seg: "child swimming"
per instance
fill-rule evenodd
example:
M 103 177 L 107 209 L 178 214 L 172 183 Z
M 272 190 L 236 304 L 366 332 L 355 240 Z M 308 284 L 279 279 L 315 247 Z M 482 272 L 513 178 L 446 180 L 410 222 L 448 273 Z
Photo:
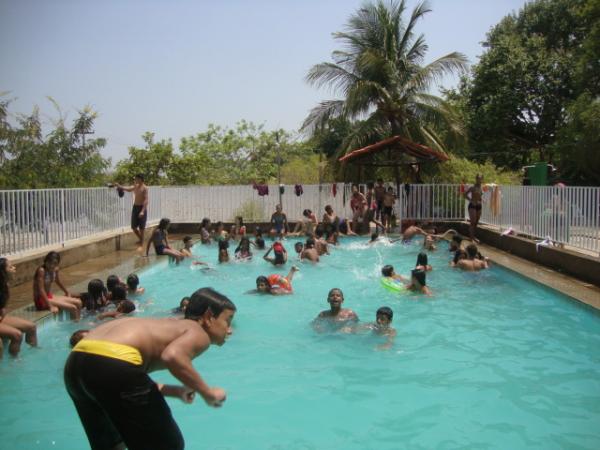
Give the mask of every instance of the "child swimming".
M 391 325 L 393 318 L 393 312 L 391 308 L 385 306 L 379 308 L 376 313 L 376 320 L 371 326 L 373 333 L 387 338 L 385 343 L 378 346 L 377 349 L 387 349 L 391 347 L 397 334 L 396 330 Z
M 432 266 L 428 264 L 428 257 L 426 253 L 422 252 L 421 251 L 418 255 L 415 267 L 416 269 L 420 269 L 426 271 L 430 271 L 432 270 Z
M 263 276 L 259 276 L 256 280 L 256 290 L 250 292 L 255 293 L 277 295 L 293 294 L 292 281 L 294 273 L 299 270 L 296 266 L 292 266 L 287 276 L 284 277 L 278 274 L 272 274 L 267 277 Z
M 116 310 L 104 312 L 98 315 L 97 318 L 99 320 L 103 320 L 107 318 L 119 318 L 130 313 L 135 311 L 136 308 L 134 303 L 131 301 L 126 299 L 120 301 L 117 306 Z
M 418 292 L 430 296 L 432 295 L 431 291 L 426 284 L 426 271 L 419 269 L 413 269 L 411 272 L 411 279 L 410 284 L 407 285 L 407 289 L 413 291 Z
M 80 294 L 80 298 L 82 302 L 84 308 L 88 311 L 92 312 L 102 308 L 107 305 L 109 301 L 107 295 L 108 293 L 101 279 L 92 279 L 88 284 L 87 292 Z
M 218 262 L 221 263 L 229 262 L 229 252 L 228 254 L 229 242 L 226 240 L 219 240 L 218 243 Z
M 273 243 L 267 252 L 263 257 L 263 259 L 271 263 L 276 266 L 286 264 L 288 256 L 286 249 L 280 241 L 276 241 L 278 242 Z M 269 256 L 272 250 L 274 254 L 274 258 Z
M 358 316 L 353 310 L 346 308 L 342 308 L 344 297 L 342 290 L 338 288 L 332 288 L 328 294 L 327 301 L 330 305 L 330 309 L 321 311 L 313 321 L 312 325 L 316 332 L 323 332 L 328 330 L 328 328 L 336 331 L 349 332 L 353 331 L 353 327 L 359 320 Z
M 316 263 L 320 260 L 318 252 L 315 247 L 315 240 L 311 238 L 308 238 L 299 255 L 301 261 L 306 260 Z
M 134 273 L 128 275 L 126 282 L 128 289 L 128 294 L 131 295 L 141 294 L 145 292 L 145 288 L 141 287 L 139 287 L 139 277 Z
M 250 249 L 250 241 L 248 237 L 244 236 L 245 237 L 242 237 L 238 246 L 235 250 L 234 254 L 235 254 L 236 259 L 251 259 L 252 257 L 252 253 Z

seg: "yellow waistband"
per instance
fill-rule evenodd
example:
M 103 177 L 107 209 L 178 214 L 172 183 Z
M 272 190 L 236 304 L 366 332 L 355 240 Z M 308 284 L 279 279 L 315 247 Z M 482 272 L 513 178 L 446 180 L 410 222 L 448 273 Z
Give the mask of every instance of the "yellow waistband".
M 82 339 L 73 349 L 72 351 L 80 352 L 98 355 L 121 360 L 136 365 L 143 365 L 143 359 L 140 353 L 137 349 L 130 346 L 101 340 L 94 340 Z

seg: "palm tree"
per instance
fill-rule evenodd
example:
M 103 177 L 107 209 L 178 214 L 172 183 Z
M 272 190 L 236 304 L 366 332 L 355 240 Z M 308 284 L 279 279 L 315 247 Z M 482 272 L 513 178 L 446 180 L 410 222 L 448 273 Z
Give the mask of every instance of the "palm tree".
M 349 18 L 345 32 L 334 33 L 334 38 L 342 41 L 344 49 L 332 52 L 333 62 L 323 62 L 312 67 L 306 77 L 308 83 L 317 87 L 328 86 L 341 93 L 344 100 L 325 100 L 311 110 L 302 127 L 303 131 L 313 133 L 319 128 L 325 126 L 330 118 L 345 117 L 353 120 L 354 128 L 341 147 L 342 153 L 377 141 L 387 137 L 399 135 L 439 150 L 444 150 L 443 139 L 439 133 L 440 128 L 452 133 L 461 134 L 462 129 L 452 109 L 443 99 L 428 92 L 433 82 L 437 82 L 446 74 L 467 71 L 467 59 L 462 53 L 453 52 L 424 66 L 421 65 L 428 48 L 422 34 L 415 38 L 414 31 L 416 23 L 430 10 L 426 1 L 415 7 L 407 24 L 401 18 L 406 8 L 405 0 L 385 2 L 380 0 L 376 3 L 367 3 Z

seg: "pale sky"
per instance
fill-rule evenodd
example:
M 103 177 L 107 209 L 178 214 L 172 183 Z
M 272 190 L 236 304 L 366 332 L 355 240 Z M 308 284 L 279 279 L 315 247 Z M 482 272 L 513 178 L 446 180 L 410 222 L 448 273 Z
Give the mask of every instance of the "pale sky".
M 16 98 L 9 110 L 13 113 L 30 113 L 36 104 L 47 119 L 58 115 L 46 97 L 52 96 L 71 120 L 76 110 L 90 104 L 99 114 L 95 128 L 96 136 L 108 139 L 103 155 L 116 161 L 127 156 L 127 146 L 142 145 L 141 135 L 147 131 L 155 132 L 158 138 L 172 138 L 176 145 L 180 138 L 204 131 L 209 123 L 230 127 L 242 119 L 264 125 L 266 129 L 297 130 L 312 107 L 322 100 L 335 97 L 331 93 L 308 86 L 303 79 L 312 65 L 331 60 L 331 52 L 340 46 L 332 37 L 333 32 L 342 31 L 349 16 L 362 4 L 363 0 L 223 0 L 210 2 L 199 0 L 0 0 L 0 92 L 11 92 L 3 98 Z M 417 32 L 424 33 L 429 47 L 426 63 L 454 51 L 463 52 L 473 64 L 482 52 L 481 43 L 488 31 L 506 15 L 519 10 L 525 0 L 430 0 L 432 11 L 421 21 Z M 418 2 L 407 0 L 409 13 Z M 452 87 L 457 80 L 447 79 L 444 87 Z

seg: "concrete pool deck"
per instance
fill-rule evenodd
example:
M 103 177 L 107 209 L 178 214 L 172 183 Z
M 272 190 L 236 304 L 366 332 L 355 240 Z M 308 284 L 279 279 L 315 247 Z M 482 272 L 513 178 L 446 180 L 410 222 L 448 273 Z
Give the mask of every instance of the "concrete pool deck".
M 594 308 L 600 311 L 600 287 L 585 282 L 487 245 L 481 243 L 479 246 L 483 254 L 489 257 L 493 263 L 506 268 L 534 281 L 543 284 L 564 294 L 571 298 Z M 157 256 L 144 257 L 141 252 L 133 246 L 129 248 L 114 251 L 61 269 L 60 274 L 62 283 L 73 293 L 79 293 L 87 291 L 87 283 L 94 278 L 105 280 L 110 274 L 117 274 L 123 279 L 130 273 L 135 272 L 156 262 Z M 32 305 L 32 281 L 28 281 L 11 288 L 11 298 L 8 306 L 11 313 L 34 321 L 45 320 L 52 316 L 48 311 L 35 311 Z M 174 243 L 183 237 L 175 234 L 170 237 Z M 198 239 L 198 235 L 193 238 Z

